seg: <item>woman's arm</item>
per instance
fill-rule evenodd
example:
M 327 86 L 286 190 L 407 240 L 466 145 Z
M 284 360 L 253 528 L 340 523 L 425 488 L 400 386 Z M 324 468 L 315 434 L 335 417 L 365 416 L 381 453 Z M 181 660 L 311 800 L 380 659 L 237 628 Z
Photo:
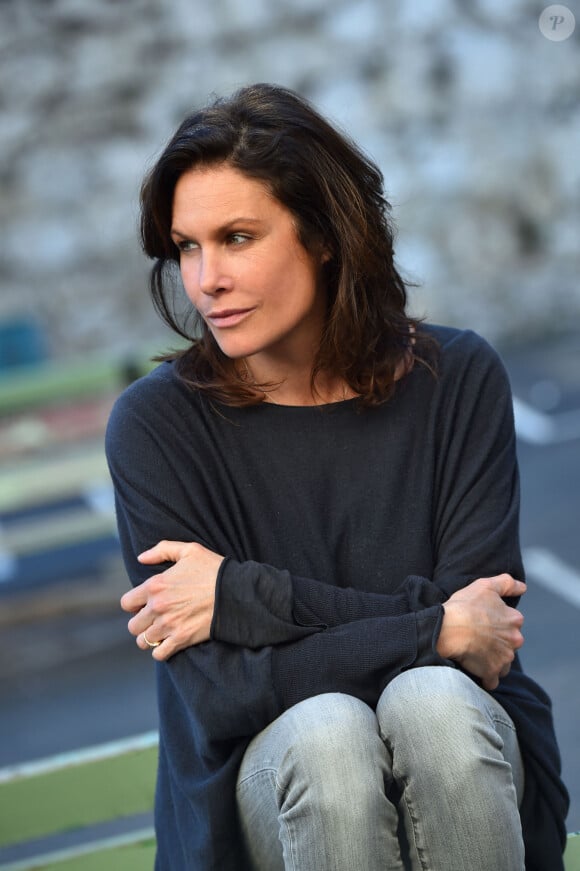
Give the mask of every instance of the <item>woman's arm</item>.
M 254 648 L 296 640 L 316 629 L 323 630 L 355 621 L 379 616 L 390 617 L 418 611 L 444 601 L 443 593 L 424 578 L 409 577 L 395 593 L 386 596 L 348 588 L 341 588 L 292 575 L 287 571 L 253 561 L 240 562 L 218 555 L 198 542 L 163 541 L 137 557 L 141 564 L 153 566 L 170 562 L 169 568 L 141 583 L 122 597 L 121 604 L 124 610 L 135 615 L 129 622 L 129 630 L 136 636 L 138 645 L 146 650 L 147 644 L 139 635 L 154 627 L 147 636 L 150 641 L 166 640 L 156 649 L 155 658 L 161 660 L 186 647 L 211 638 L 250 648 Z
M 197 680 L 216 691 L 206 699 L 208 721 L 215 733 L 224 737 L 241 737 L 253 734 L 269 723 L 261 717 L 277 716 L 293 704 L 316 693 L 330 691 L 353 693 L 370 704 L 375 702 L 390 679 L 411 665 L 444 664 L 435 647 L 443 612 L 439 604 L 422 610 L 384 616 L 376 612 L 373 616 L 326 628 L 319 624 L 299 627 L 290 622 L 281 629 L 293 639 L 253 649 L 217 639 L 187 647 L 168 659 L 169 673 L 182 672 L 181 657 L 200 670 L 200 675 L 191 674 L 192 690 L 198 699 Z M 152 568 L 139 561 L 138 556 L 153 529 L 175 529 L 180 525 L 152 491 L 145 499 L 142 482 L 137 485 L 132 479 L 132 469 L 119 470 L 110 440 L 109 455 L 116 495 L 118 525 L 127 571 L 136 588 L 124 596 L 124 604 L 132 610 L 155 607 L 147 603 L 163 590 L 173 597 L 178 586 L 172 581 L 172 572 L 183 568 L 179 561 L 174 565 L 160 564 L 158 575 L 151 575 Z M 220 718 L 224 693 L 228 698 L 227 711 L 237 698 L 246 716 Z M 291 603 L 292 583 L 289 575 L 285 584 L 287 601 Z M 387 612 L 394 611 L 390 597 L 377 597 L 385 602 Z M 189 571 L 184 571 L 189 597 L 192 590 Z M 153 650 L 154 658 L 161 659 L 161 645 Z M 229 683 L 235 675 L 235 693 Z M 255 731 L 246 732 L 244 724 Z
M 165 660 L 180 650 L 212 638 L 210 630 L 214 615 L 216 580 L 227 566 L 227 561 L 197 543 L 164 541 L 138 558 L 143 563 L 173 562 L 174 566 L 140 585 L 123 596 L 121 604 L 126 611 L 137 612 L 127 625 L 142 649 L 147 650 L 151 642 L 158 643 L 152 654 L 157 660 Z M 503 598 L 523 595 L 526 585 L 506 575 L 492 578 L 479 579 L 451 596 L 446 603 L 436 650 L 441 657 L 459 662 L 465 669 L 481 679 L 486 689 L 495 689 L 501 677 L 508 673 L 515 651 L 524 643 L 520 631 L 523 621 L 522 614 L 504 605 Z M 275 613 L 284 614 L 291 602 L 291 589 L 284 590 L 282 572 L 250 562 L 255 577 L 261 581 L 261 595 L 250 598 L 251 613 L 244 613 L 244 604 L 237 595 L 232 622 L 236 627 L 236 645 L 240 636 L 247 638 L 244 647 L 254 648 L 266 645 L 253 643 L 252 626 L 261 626 L 260 616 L 272 627 Z M 390 618 L 420 610 L 409 608 L 410 596 L 402 592 L 395 596 L 359 595 L 358 591 L 337 589 L 338 606 L 334 610 L 338 626 L 379 617 Z M 306 626 L 298 633 L 289 613 L 276 632 L 276 643 L 303 638 L 310 634 Z M 420 586 L 424 579 L 410 578 L 403 586 Z M 230 640 L 221 637 L 214 627 L 213 638 L 224 641 Z M 266 578 L 272 581 L 266 594 Z M 305 581 L 309 589 L 317 582 Z M 313 624 L 324 631 L 330 627 Z M 263 615 L 256 606 L 259 601 Z

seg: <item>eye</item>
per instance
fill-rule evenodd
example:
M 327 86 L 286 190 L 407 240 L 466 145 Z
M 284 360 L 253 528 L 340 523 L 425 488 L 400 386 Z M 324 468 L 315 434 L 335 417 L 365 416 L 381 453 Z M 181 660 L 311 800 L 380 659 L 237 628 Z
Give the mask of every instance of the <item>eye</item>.
M 185 253 L 195 250 L 199 247 L 197 243 L 190 240 L 181 239 L 175 242 L 176 246 L 180 252 Z
M 228 237 L 228 241 L 234 245 L 239 245 L 250 240 L 251 237 L 249 235 L 242 233 L 231 233 Z

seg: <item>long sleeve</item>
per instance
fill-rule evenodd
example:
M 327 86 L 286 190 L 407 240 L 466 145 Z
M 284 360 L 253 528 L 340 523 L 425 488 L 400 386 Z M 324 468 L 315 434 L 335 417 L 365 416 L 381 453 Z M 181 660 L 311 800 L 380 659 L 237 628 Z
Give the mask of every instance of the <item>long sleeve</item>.
M 447 596 L 432 583 L 424 578 L 409 575 L 393 594 L 378 594 L 352 588 L 341 588 L 299 576 L 250 560 L 242 563 L 227 558 L 222 564 L 218 577 L 216 593 L 216 606 L 210 635 L 214 639 L 250 648 L 283 643 L 305 637 L 315 629 L 323 631 L 356 621 L 382 617 L 399 617 L 442 603 Z

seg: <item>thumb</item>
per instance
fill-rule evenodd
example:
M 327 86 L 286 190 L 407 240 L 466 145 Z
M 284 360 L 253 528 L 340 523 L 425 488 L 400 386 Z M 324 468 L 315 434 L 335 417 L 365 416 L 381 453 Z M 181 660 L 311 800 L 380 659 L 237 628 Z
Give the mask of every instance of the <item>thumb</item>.
M 186 543 L 181 541 L 174 541 L 164 540 L 159 542 L 154 546 L 138 555 L 139 562 L 146 564 L 156 564 L 166 562 L 176 562 L 181 556 Z
M 488 584 L 492 590 L 497 593 L 500 597 L 517 597 L 523 595 L 527 589 L 526 583 L 515 579 L 510 574 L 501 574 L 487 579 Z

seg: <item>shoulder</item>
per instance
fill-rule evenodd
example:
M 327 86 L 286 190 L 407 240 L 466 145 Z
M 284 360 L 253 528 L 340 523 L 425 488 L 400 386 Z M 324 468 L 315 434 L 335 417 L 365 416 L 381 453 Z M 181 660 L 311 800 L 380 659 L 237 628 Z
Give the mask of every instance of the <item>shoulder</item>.
M 106 435 L 106 447 L 108 453 L 121 442 L 134 443 L 134 439 L 142 438 L 147 434 L 156 434 L 160 436 L 168 431 L 177 429 L 181 420 L 187 415 L 191 417 L 199 398 L 197 392 L 189 388 L 176 374 L 174 364 L 169 361 L 161 364 L 145 376 L 137 380 L 125 389 L 115 402 L 110 415 Z
M 497 350 L 485 339 L 473 330 L 466 330 L 440 325 L 425 324 L 423 328 L 425 333 L 434 339 L 437 345 L 437 369 L 442 383 L 448 385 L 450 381 L 461 383 L 467 380 L 474 384 L 479 382 L 483 385 L 489 378 L 507 386 L 508 380 L 503 362 Z
M 436 341 L 442 361 L 451 361 L 458 362 L 462 360 L 466 361 L 472 359 L 487 360 L 495 362 L 500 360 L 497 352 L 488 341 L 476 332 L 470 329 L 460 329 L 452 327 L 432 324 L 424 324 L 423 329 L 425 333 Z
M 167 391 L 171 393 L 179 389 L 181 385 L 173 362 L 162 362 L 147 374 L 132 382 L 121 394 L 117 400 L 116 405 L 130 407 L 154 400 L 158 397 L 166 395 Z
M 189 388 L 177 374 L 174 362 L 163 362 L 146 375 L 131 383 L 120 395 L 114 404 L 112 418 L 138 411 L 145 414 L 153 412 L 161 407 L 166 413 L 172 409 L 195 402 L 197 391 Z
M 480 427 L 503 426 L 507 432 L 513 428 L 513 405 L 511 387 L 506 369 L 499 354 L 488 341 L 472 330 L 462 330 L 450 327 L 426 324 L 422 330 L 436 342 L 437 352 L 434 377 L 422 367 L 418 370 L 417 388 L 421 391 L 421 400 L 433 410 L 437 419 L 445 422 L 444 426 L 458 427 L 463 422 L 467 427 L 477 420 Z
M 438 347 L 438 358 L 434 378 L 421 377 L 423 397 L 433 412 L 438 426 L 451 437 L 463 435 L 474 425 L 481 434 L 485 430 L 495 439 L 495 434 L 501 433 L 507 438 L 512 438 L 514 425 L 512 391 L 508 375 L 500 355 L 491 344 L 474 331 L 425 324 L 424 330 L 435 339 Z

